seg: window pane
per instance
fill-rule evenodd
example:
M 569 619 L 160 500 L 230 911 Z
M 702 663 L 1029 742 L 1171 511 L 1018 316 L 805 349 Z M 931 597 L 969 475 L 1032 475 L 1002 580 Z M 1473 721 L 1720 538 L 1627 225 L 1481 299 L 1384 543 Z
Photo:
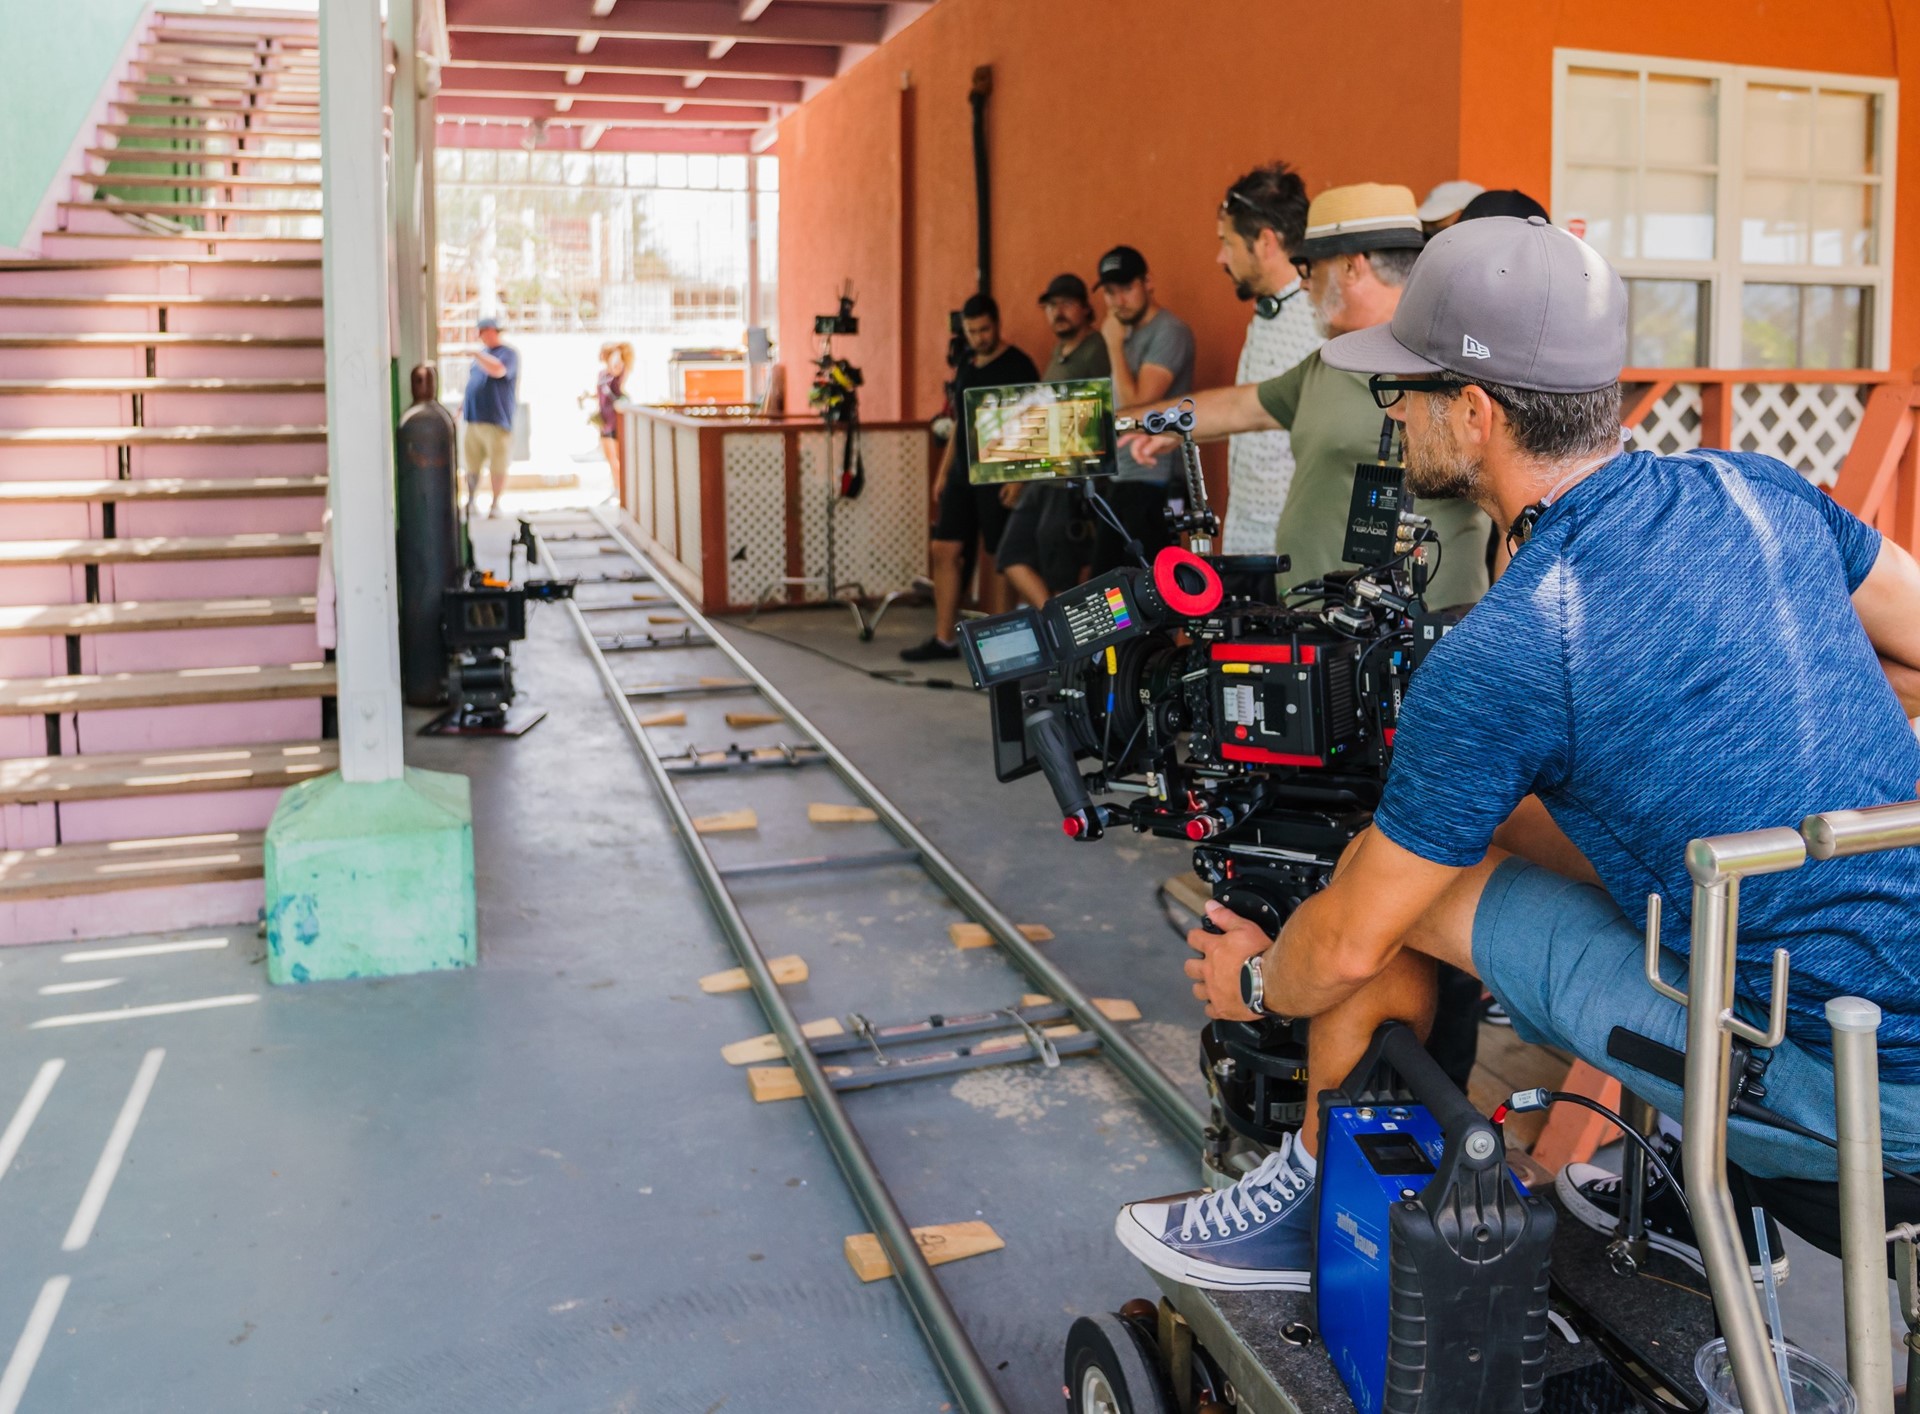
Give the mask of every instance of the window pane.
M 485 182 L 494 181 L 496 174 L 496 154 L 491 150 L 473 149 L 466 152 L 465 177 L 469 182 Z
M 521 182 L 526 180 L 528 168 L 528 154 L 524 151 L 502 151 L 497 154 L 497 166 L 498 180 L 505 182 Z
M 1833 266 L 1870 264 L 1873 260 L 1873 215 L 1877 189 L 1859 184 L 1822 182 L 1814 187 L 1810 258 L 1815 265 Z
M 657 160 L 657 178 L 659 186 L 671 188 L 684 188 L 687 184 L 687 159 L 685 155 L 671 154 L 661 154 Z
M 1744 262 L 1763 264 L 1805 264 L 1808 260 L 1808 192 L 1805 182 L 1762 179 L 1750 179 L 1744 184 L 1741 247 L 1741 257 Z
M 1648 171 L 1642 181 L 1641 257 L 1646 259 L 1711 260 L 1714 256 L 1715 223 L 1714 214 L 1716 182 L 1713 177 L 1683 173 Z
M 1566 81 L 1566 155 L 1569 161 L 1636 162 L 1638 155 L 1638 134 L 1639 80 L 1637 74 L 1585 69 L 1571 69 Z
M 1802 290 L 1802 334 L 1799 366 L 1811 368 L 1857 368 L 1867 366 L 1866 352 L 1872 345 L 1866 328 L 1871 304 L 1869 291 L 1860 287 L 1808 286 Z
M 718 167 L 718 186 L 724 190 L 744 190 L 747 184 L 747 158 L 742 155 L 727 155 L 719 158 Z
M 570 186 L 583 186 L 589 181 L 592 167 L 591 154 L 582 152 L 572 151 L 560 154 L 565 183 Z
M 436 150 L 435 157 L 436 173 L 439 180 L 446 182 L 459 182 L 462 178 L 463 149 L 443 147 Z
M 649 153 L 640 153 L 627 155 L 628 185 L 636 187 L 652 187 L 655 183 L 656 179 L 654 154 Z
M 779 184 L 778 180 L 779 166 L 778 158 L 762 156 L 756 159 L 758 165 L 757 178 L 757 187 L 763 192 L 777 191 Z
M 536 183 L 557 184 L 562 180 L 561 154 L 554 151 L 536 151 L 530 154 L 531 180 Z
M 1704 326 L 1708 303 L 1704 282 L 1636 279 L 1628 281 L 1630 345 L 1627 364 L 1636 367 L 1698 367 L 1706 364 Z
M 1747 87 L 1745 122 L 1745 165 L 1749 170 L 1806 171 L 1812 158 L 1810 145 L 1812 96 L 1808 89 L 1754 84 Z
M 1815 107 L 1814 162 L 1816 171 L 1823 175 L 1851 176 L 1875 172 L 1878 168 L 1874 118 L 1876 101 L 1871 95 L 1823 92 L 1818 95 Z
M 1659 75 L 1649 75 L 1646 94 L 1646 160 L 1653 165 L 1677 164 L 1710 166 L 1717 165 L 1717 84 L 1711 80 Z
M 1603 255 L 1612 259 L 1631 258 L 1637 255 L 1632 212 L 1634 177 L 1633 172 L 1610 169 L 1568 167 L 1567 172 L 1567 192 L 1560 218 L 1562 222 L 1585 221 L 1585 240 Z
M 593 156 L 594 178 L 596 185 L 607 187 L 619 187 L 625 184 L 625 166 L 623 154 L 595 152 Z
M 712 154 L 694 154 L 687 158 L 687 185 L 692 188 L 710 190 L 714 189 L 718 184 L 718 159 Z
M 1751 368 L 1791 368 L 1800 366 L 1798 336 L 1800 287 L 1794 284 L 1746 284 L 1742 293 L 1742 365 Z

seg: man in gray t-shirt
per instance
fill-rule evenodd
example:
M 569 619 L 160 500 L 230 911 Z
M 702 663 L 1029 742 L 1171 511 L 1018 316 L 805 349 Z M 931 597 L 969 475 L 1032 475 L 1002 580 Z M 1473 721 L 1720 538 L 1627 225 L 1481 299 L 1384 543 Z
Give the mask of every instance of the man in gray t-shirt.
M 1191 391 L 1195 345 L 1189 325 L 1157 304 L 1145 258 L 1130 246 L 1117 246 L 1100 259 L 1098 284 L 1108 309 L 1100 331 L 1111 358 L 1116 407 L 1166 406 Z M 1149 559 L 1171 541 L 1164 515 L 1168 486 L 1176 471 L 1176 455 L 1170 452 L 1143 463 L 1125 446 L 1117 453 L 1117 474 L 1106 495 L 1121 522 Z M 1102 519 L 1097 530 L 1093 559 L 1094 574 L 1131 562 L 1124 539 Z

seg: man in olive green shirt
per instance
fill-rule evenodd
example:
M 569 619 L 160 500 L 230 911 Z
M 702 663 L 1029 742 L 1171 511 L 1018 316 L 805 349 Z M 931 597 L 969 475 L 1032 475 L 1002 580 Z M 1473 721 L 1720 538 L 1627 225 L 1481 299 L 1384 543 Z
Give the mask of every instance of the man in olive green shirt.
M 1353 566 L 1342 560 L 1353 483 L 1358 464 L 1377 462 L 1384 413 L 1376 406 L 1364 377 L 1326 367 L 1316 351 L 1287 372 L 1262 382 L 1195 393 L 1196 437 L 1211 438 L 1278 427 L 1290 430 L 1297 470 L 1277 527 L 1275 551 L 1292 559 L 1283 583 L 1292 587 Z M 1389 321 L 1423 238 L 1412 192 L 1404 187 L 1364 184 L 1324 191 L 1310 206 L 1305 238 L 1295 255 L 1323 334 L 1329 337 Z M 1474 603 L 1486 589 L 1490 525 L 1484 514 L 1466 500 L 1421 500 L 1416 510 L 1431 520 L 1440 543 L 1426 598 L 1431 607 L 1446 607 Z M 1154 439 L 1154 449 L 1172 445 L 1171 439 Z

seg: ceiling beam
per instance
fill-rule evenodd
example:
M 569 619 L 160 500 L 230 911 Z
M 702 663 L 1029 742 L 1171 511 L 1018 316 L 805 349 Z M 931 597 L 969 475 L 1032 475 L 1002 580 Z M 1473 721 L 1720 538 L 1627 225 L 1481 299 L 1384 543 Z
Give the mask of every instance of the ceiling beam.
M 442 71 L 441 92 L 495 96 L 563 95 L 608 100 L 633 99 L 675 99 L 698 103 L 785 105 L 799 102 L 799 84 L 716 78 L 703 85 L 697 95 L 690 95 L 680 78 L 672 75 L 610 73 L 588 70 L 577 84 L 568 83 L 564 74 L 552 69 L 451 67 Z
M 586 65 L 592 71 L 678 75 L 694 71 L 720 76 L 774 79 L 832 78 L 838 72 L 839 52 L 836 48 L 807 45 L 742 44 L 719 59 L 709 59 L 704 43 L 601 38 Z M 570 36 L 456 32 L 451 35 L 450 66 L 483 65 L 563 69 L 583 64 L 581 55 Z
M 537 7 L 520 0 L 447 0 L 447 25 L 453 31 L 566 35 L 597 32 L 604 38 L 738 40 L 749 43 L 876 44 L 882 39 L 886 12 L 882 6 L 769 6 L 753 20 L 745 20 L 735 0 L 633 0 L 614 14 L 600 15 L 582 0 L 543 0 Z
M 669 115 L 664 104 L 614 103 L 561 99 L 569 105 L 561 111 L 570 122 L 600 122 L 618 126 L 646 125 L 651 126 L 754 130 L 769 121 L 764 110 L 746 108 L 690 107 Z M 435 114 L 443 118 L 485 118 L 530 120 L 557 117 L 554 103 L 544 99 L 451 95 L 443 93 L 435 99 Z
M 750 23 L 759 19 L 769 7 L 773 0 L 740 0 L 739 18 L 744 23 Z
M 710 60 L 722 58 L 731 51 L 737 41 L 730 39 L 718 39 L 710 42 L 708 47 L 707 56 Z
M 729 130 L 625 128 L 609 127 L 595 146 L 595 152 L 744 153 L 750 151 L 750 134 Z M 436 142 L 440 147 L 518 151 L 523 148 L 528 127 L 523 123 L 441 121 L 436 127 Z M 577 151 L 586 126 L 565 126 L 557 120 L 548 129 L 540 151 Z

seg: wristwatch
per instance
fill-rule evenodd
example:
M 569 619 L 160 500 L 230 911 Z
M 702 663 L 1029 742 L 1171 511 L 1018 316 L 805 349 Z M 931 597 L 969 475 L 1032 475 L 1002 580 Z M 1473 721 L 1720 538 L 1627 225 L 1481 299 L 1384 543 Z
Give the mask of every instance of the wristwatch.
M 1264 981 L 1263 966 L 1264 954 L 1255 954 L 1244 963 L 1240 976 L 1240 992 L 1243 1003 L 1258 1016 L 1271 1015 L 1264 1003 Z

